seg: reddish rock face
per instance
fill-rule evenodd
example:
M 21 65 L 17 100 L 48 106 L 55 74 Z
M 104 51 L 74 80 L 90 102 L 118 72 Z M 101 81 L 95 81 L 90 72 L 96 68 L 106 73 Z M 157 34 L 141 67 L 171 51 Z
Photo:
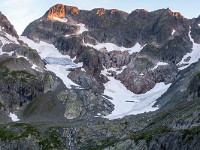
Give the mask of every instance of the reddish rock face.
M 66 13 L 65 10 L 65 6 L 60 4 L 59 4 L 57 5 L 56 5 L 51 8 L 50 9 L 48 13 L 47 19 L 52 20 L 54 20 L 54 17 L 60 18 L 64 18 Z
M 73 15 L 71 16 L 78 15 L 79 13 L 79 9 L 77 7 L 67 6 L 61 4 L 57 4 L 59 5 L 56 5 L 50 8 L 48 12 L 47 19 L 51 20 L 55 20 L 55 17 L 60 18 L 64 18 L 66 17 L 66 13 L 67 14 Z

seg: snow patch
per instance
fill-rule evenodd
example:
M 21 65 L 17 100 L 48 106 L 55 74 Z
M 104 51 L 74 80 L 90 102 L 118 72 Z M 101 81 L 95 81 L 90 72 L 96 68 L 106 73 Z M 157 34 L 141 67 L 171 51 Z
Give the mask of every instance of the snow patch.
M 182 59 L 177 65 L 184 65 L 184 66 L 177 69 L 182 70 L 186 68 L 192 64 L 193 63 L 197 62 L 199 60 L 200 56 L 200 44 L 195 43 L 192 37 L 191 36 L 191 29 L 189 32 L 189 37 L 193 44 L 193 47 L 191 52 L 186 54 Z M 186 61 L 187 58 L 190 58 L 189 61 Z
M 11 118 L 13 122 L 16 122 L 20 120 L 17 116 L 17 115 L 10 113 L 9 117 Z
M 77 24 L 80 28 L 80 29 L 77 34 L 81 34 L 86 31 L 89 31 L 86 27 L 85 25 L 80 23 L 81 24 Z
M 83 33 L 84 32 L 89 31 L 86 27 L 85 25 L 80 23 L 81 24 L 77 24 L 77 27 L 78 25 L 80 29 L 79 30 L 76 34 L 65 35 L 65 37 L 69 37 L 73 35 L 79 35 Z
M 158 62 L 155 67 L 150 70 L 154 70 L 158 68 L 158 66 L 164 66 L 169 64 L 165 62 Z
M 70 56 L 66 55 L 62 55 L 58 50 L 53 44 L 51 44 L 41 41 L 38 43 L 36 43 L 33 41 L 24 36 L 21 36 L 20 39 L 21 40 L 28 44 L 28 46 L 32 48 L 33 49 L 35 49 L 41 57 L 43 59 L 48 58 L 46 57 L 61 58 L 69 58 L 70 60 Z
M 200 23 L 198 25 L 200 28 Z
M 93 49 L 100 50 L 104 49 L 109 52 L 112 51 L 116 51 L 114 50 L 119 51 L 123 51 L 121 52 L 126 51 L 128 51 L 130 55 L 131 54 L 133 53 L 140 52 L 142 50 L 145 45 L 143 46 L 142 46 L 138 43 L 137 42 L 134 46 L 130 48 L 126 48 L 122 46 L 121 47 L 116 45 L 112 43 L 99 43 L 96 45 L 89 44 L 84 42 L 84 39 L 83 42 L 86 46 L 89 46 L 95 48 Z
M 175 35 L 173 34 L 177 31 L 173 29 L 173 30 L 171 34 L 171 35 Z
M 61 22 L 68 22 L 68 19 L 66 18 L 59 18 L 54 16 L 53 19 Z
M 120 81 L 112 77 L 108 77 L 109 81 L 103 85 L 105 86 L 104 95 L 106 95 L 112 98 L 113 99 L 108 101 L 112 102 L 115 106 L 114 111 L 109 115 L 104 117 L 111 120 L 114 119 L 123 118 L 124 116 L 140 114 L 141 113 L 147 112 L 154 111 L 158 109 L 157 107 L 152 107 L 155 103 L 158 98 L 167 91 L 171 84 L 166 85 L 163 83 L 157 83 L 154 88 L 144 94 L 135 94 L 128 90 L 127 89 Z
M 17 40 L 13 37 L 12 36 L 8 36 L 10 34 L 6 34 L 5 33 L 6 37 L 4 37 L 0 36 L 0 41 L 2 42 L 2 46 L 0 48 L 0 55 L 6 54 L 10 56 L 14 53 L 14 51 L 8 52 L 3 52 L 2 49 L 5 44 L 8 44 L 13 43 L 18 44 Z
M 57 77 L 59 77 L 63 82 L 66 86 L 67 88 L 71 88 L 71 85 L 78 86 L 77 84 L 76 84 L 67 77 L 70 72 L 70 71 L 67 70 L 70 68 L 72 68 L 72 66 L 64 66 L 53 64 L 47 64 L 46 66 L 47 70 L 48 70 L 55 73 Z

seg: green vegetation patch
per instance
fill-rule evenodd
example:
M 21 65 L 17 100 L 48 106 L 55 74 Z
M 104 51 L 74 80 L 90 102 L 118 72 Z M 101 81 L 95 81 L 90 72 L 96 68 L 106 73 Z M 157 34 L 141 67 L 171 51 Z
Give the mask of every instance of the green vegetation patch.
M 199 127 L 195 127 L 191 129 L 182 130 L 181 132 L 183 133 L 182 136 L 182 140 L 185 140 L 185 144 L 186 143 L 194 139 L 195 135 L 199 134 L 200 132 L 200 127 L 198 126 Z
M 42 148 L 43 150 L 56 149 L 54 148 L 58 149 L 62 149 L 65 145 L 63 145 L 64 141 L 63 137 L 62 139 L 62 135 L 61 133 L 63 132 L 59 131 L 62 129 L 58 127 L 51 127 L 49 128 L 45 131 L 45 134 L 47 138 L 46 138 L 43 140 L 39 142 L 39 144 Z
M 9 72 L 9 70 L 5 65 L 1 65 L 0 68 L 3 78 L 4 77 L 8 76 Z
M 13 140 L 16 135 L 16 133 L 12 131 L 8 128 L 5 126 L 1 127 L 0 128 L 0 139 L 3 141 L 9 141 Z
M 0 109 L 4 107 L 4 106 L 0 101 Z
M 10 73 L 12 77 L 13 77 L 20 80 L 22 82 L 26 82 L 28 78 L 29 79 L 35 79 L 36 76 L 26 71 L 22 70 L 18 71 L 13 71 Z
M 135 141 L 137 145 L 140 140 L 145 140 L 148 146 L 149 146 L 150 143 L 154 135 L 160 133 L 166 133 L 173 132 L 173 130 L 169 129 L 164 126 L 159 126 L 159 127 L 148 130 L 142 131 L 144 132 L 139 132 L 131 137 L 131 139 Z

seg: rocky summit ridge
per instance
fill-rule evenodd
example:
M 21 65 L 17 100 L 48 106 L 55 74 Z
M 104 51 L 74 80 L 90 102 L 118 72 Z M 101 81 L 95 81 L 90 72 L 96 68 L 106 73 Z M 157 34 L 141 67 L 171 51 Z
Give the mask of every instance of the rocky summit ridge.
M 200 148 L 200 122 L 199 118 L 200 112 L 200 61 L 200 18 L 189 19 L 185 18 L 179 13 L 173 12 L 169 9 L 162 9 L 150 12 L 143 9 L 137 9 L 129 14 L 116 9 L 109 10 L 102 8 L 90 10 L 80 10 L 76 7 L 59 4 L 52 7 L 42 16 L 28 25 L 21 36 L 18 36 L 13 27 L 4 15 L 0 13 L 0 104 L 0 149 L 10 150 L 15 149 L 61 149 L 82 150 L 86 149 L 123 150 L 143 149 L 156 150 L 164 149 L 171 150 L 183 149 L 196 150 Z

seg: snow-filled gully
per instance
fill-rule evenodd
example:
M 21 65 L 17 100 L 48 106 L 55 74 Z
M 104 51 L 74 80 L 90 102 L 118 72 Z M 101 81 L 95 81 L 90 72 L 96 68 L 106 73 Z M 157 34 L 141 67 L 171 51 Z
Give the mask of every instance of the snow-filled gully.
M 190 39 L 190 40 L 193 44 L 192 50 L 189 54 L 188 52 L 177 65 L 185 65 L 181 67 L 180 66 L 179 70 L 182 70 L 186 68 L 192 64 L 196 62 L 200 59 L 200 44 L 195 43 L 191 35 L 191 28 L 190 26 L 190 30 L 188 35 Z M 186 61 L 187 58 L 189 58 L 189 61 Z
M 158 98 L 167 91 L 171 84 L 164 85 L 166 84 L 162 83 L 157 83 L 154 88 L 144 94 L 135 94 L 130 91 L 118 80 L 117 80 L 113 77 L 111 77 L 107 76 L 109 80 L 108 82 L 104 84 L 105 87 L 104 94 L 112 98 L 112 100 L 110 100 L 115 106 L 115 108 L 113 112 L 109 115 L 105 117 L 111 120 L 113 119 L 122 118 L 125 116 L 132 115 L 134 115 L 146 112 L 154 111 L 158 109 L 158 107 L 153 107 L 153 106 Z M 108 73 L 106 69 L 103 72 L 102 70 L 102 74 L 106 75 Z

